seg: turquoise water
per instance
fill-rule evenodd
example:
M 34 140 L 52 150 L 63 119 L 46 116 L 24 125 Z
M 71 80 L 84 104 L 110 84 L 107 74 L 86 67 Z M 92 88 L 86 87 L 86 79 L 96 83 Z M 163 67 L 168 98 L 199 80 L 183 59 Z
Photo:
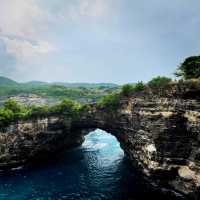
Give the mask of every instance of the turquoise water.
M 60 154 L 55 158 L 39 166 L 38 166 L 15 170 L 11 172 L 2 174 L 0 176 L 0 200 L 82 200 L 149 200 L 150 198 L 156 200 L 172 200 L 172 197 L 148 190 L 147 184 L 143 182 L 137 174 L 131 167 L 131 165 L 125 156 L 118 143 L 114 137 L 100 130 L 97 130 L 87 135 L 84 144 L 80 148 Z M 177 197 L 174 199 L 183 199 Z

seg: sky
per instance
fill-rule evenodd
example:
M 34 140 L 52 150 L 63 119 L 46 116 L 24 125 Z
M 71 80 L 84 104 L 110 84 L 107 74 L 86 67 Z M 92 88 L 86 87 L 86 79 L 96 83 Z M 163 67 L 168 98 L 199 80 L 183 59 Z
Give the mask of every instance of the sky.
M 82 82 L 111 82 L 120 84 L 141 81 L 148 81 L 157 75 L 173 77 L 173 74 L 177 67 L 186 57 L 194 55 L 199 55 L 200 49 L 200 0 L 174 0 L 171 2 L 167 0 L 53 0 L 0 0 L 0 76 L 5 76 L 21 82 L 33 80 L 45 81 Z

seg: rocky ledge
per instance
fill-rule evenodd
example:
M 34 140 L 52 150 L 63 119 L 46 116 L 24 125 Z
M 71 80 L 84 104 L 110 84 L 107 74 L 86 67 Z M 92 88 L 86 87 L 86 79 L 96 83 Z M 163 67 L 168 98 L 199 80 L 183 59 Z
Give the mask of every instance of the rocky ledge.
M 83 136 L 88 133 L 90 129 L 100 128 L 114 135 L 120 143 L 122 148 L 132 162 L 150 182 L 155 183 L 162 187 L 166 187 L 186 195 L 196 200 L 200 200 L 200 87 L 199 82 L 195 83 L 183 83 L 173 84 L 163 91 L 148 89 L 139 92 L 135 92 L 131 97 L 121 99 L 119 108 L 113 112 L 109 112 L 105 109 L 97 109 L 95 105 L 89 112 L 82 114 L 79 120 L 73 121 L 60 117 L 51 117 L 44 119 L 38 119 L 20 122 L 11 125 L 0 133 L 0 167 L 6 168 L 23 164 L 23 163 L 30 162 L 44 155 L 52 156 L 52 154 L 64 148 L 68 148 L 75 145 L 80 145 L 83 141 Z

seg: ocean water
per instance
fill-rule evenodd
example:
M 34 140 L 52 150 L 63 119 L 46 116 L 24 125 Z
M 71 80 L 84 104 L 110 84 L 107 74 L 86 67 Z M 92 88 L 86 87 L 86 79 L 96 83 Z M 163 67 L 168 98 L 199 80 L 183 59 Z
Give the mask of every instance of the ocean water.
M 52 158 L 52 160 L 36 166 L 14 170 L 10 172 L 0 174 L 0 200 L 83 200 L 147 200 L 151 199 L 158 200 L 174 200 L 185 199 L 178 196 L 174 198 L 166 194 L 162 194 L 156 191 L 150 190 L 147 183 L 143 181 L 134 169 L 132 168 L 130 163 L 124 154 L 117 141 L 113 136 L 101 130 L 97 130 L 87 135 L 84 144 L 79 148 L 59 154 L 56 158 Z

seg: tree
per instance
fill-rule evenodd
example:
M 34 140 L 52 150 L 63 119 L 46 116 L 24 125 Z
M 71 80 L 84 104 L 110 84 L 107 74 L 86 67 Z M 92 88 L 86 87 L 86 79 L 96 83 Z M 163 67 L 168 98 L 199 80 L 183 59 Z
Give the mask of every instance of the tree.
M 21 107 L 15 100 L 9 99 L 6 101 L 5 100 L 4 107 L 4 108 L 10 110 L 14 113 L 19 113 L 21 111 Z
M 153 88 L 158 88 L 162 89 L 166 87 L 167 85 L 168 87 L 168 85 L 172 80 L 170 78 L 166 77 L 162 76 L 164 77 L 159 76 L 154 78 L 150 81 L 149 81 L 148 85 Z
M 50 108 L 50 113 L 56 115 L 62 115 L 66 117 L 69 117 L 74 118 L 78 117 L 80 106 L 80 105 L 76 103 L 71 100 L 67 99 L 63 100 L 60 104 L 55 105 Z
M 33 105 L 31 108 L 30 115 L 33 117 L 44 117 L 48 116 L 49 112 L 49 107 L 47 105 L 39 106 Z
M 183 77 L 181 78 L 188 80 L 186 79 L 199 78 L 200 76 L 200 56 L 193 56 L 186 58 L 184 62 L 180 65 L 175 73 L 176 76 L 179 77 Z
M 145 84 L 141 81 L 142 82 L 138 82 L 134 87 L 134 91 L 137 91 L 135 92 L 141 91 L 145 89 Z
M 0 111 L 0 127 L 7 125 L 12 121 L 13 121 L 14 117 L 14 115 L 12 111 L 4 108 L 1 108 Z
M 4 105 L 4 109 L 7 110 L 11 111 L 14 115 L 14 120 L 17 120 L 22 118 L 26 115 L 27 109 L 24 107 L 18 104 L 15 100 L 9 99 L 6 101 L 5 101 Z
M 116 110 L 117 110 L 117 107 L 118 109 L 120 103 L 120 99 L 119 94 L 115 93 L 111 93 L 113 94 L 110 94 L 104 97 L 100 100 L 97 103 L 97 107 L 102 109 L 103 108 L 107 110 L 108 111 L 112 112 Z
M 87 111 L 91 110 L 91 106 L 87 104 L 85 104 L 80 107 L 80 112 L 84 113 L 85 112 L 89 112 Z
M 129 97 L 129 95 L 130 97 L 133 91 L 134 87 L 134 86 L 130 84 L 127 84 L 122 87 L 122 92 L 121 92 L 123 96 Z

